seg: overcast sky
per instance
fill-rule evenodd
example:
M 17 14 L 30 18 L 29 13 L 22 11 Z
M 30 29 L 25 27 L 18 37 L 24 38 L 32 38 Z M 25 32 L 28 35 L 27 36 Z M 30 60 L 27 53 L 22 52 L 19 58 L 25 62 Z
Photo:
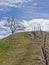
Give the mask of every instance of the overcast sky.
M 0 0 L 0 38 L 4 37 L 6 35 L 7 36 L 7 34 L 10 34 L 10 32 L 11 32 L 9 28 L 7 28 L 4 26 L 4 22 L 6 22 L 6 18 L 8 18 L 8 17 L 12 17 L 17 19 L 21 19 L 22 21 L 24 21 L 24 25 L 25 25 L 29 27 L 27 28 L 28 30 L 31 29 L 31 27 L 30 24 L 32 24 L 33 25 L 33 22 L 35 22 L 36 21 L 37 24 L 39 22 L 40 24 L 42 24 L 42 27 L 44 25 L 44 27 L 43 27 L 44 29 L 48 29 L 49 28 L 48 25 L 49 25 L 49 0 Z M 31 21 L 33 21 L 31 22 Z M 46 23 L 45 23 L 46 22 Z M 30 26 L 30 27 L 29 26 Z M 46 26 L 46 27 L 45 26 Z M 28 28 L 29 28 L 29 29 Z

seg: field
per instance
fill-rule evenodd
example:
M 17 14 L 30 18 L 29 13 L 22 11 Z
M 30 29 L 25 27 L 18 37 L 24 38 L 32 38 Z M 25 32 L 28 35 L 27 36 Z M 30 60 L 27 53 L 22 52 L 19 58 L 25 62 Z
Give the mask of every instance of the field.
M 35 39 L 32 32 L 22 32 L 24 33 L 20 32 L 22 33 L 16 33 L 5 38 L 1 40 L 0 41 L 0 65 L 45 65 L 45 61 L 44 58 L 41 47 L 43 46 L 42 38 L 40 32 L 36 32 L 36 37 Z M 48 62 L 49 60 L 49 33 L 45 33 L 47 34 L 46 45 L 47 52 Z

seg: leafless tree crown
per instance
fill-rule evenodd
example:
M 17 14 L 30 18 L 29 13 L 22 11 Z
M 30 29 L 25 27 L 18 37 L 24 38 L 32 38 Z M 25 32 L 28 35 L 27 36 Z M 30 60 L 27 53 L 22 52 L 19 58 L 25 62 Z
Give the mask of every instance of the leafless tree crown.
M 13 18 L 9 18 L 7 19 L 8 23 L 8 27 L 9 26 L 12 33 L 12 34 L 17 30 L 21 30 L 21 31 L 25 29 L 25 27 L 20 21 L 15 19 L 12 17 Z

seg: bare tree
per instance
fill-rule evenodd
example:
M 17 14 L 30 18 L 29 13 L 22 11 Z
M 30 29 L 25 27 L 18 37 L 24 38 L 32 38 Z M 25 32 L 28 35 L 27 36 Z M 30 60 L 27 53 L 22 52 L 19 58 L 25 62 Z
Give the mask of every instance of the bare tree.
M 7 19 L 8 25 L 13 35 L 15 32 L 16 31 L 22 30 L 21 31 L 25 29 L 25 28 L 22 23 L 19 22 L 19 20 L 15 20 L 12 16 L 12 18 L 9 18 Z
M 43 45 L 42 50 L 45 61 L 45 64 L 48 65 L 47 53 L 46 48 L 46 35 L 47 34 L 43 33 Z
M 42 40 L 43 42 L 43 32 L 41 28 L 41 24 L 38 24 L 38 29 L 40 33 Z
M 46 46 L 46 36 L 47 38 L 46 32 L 42 31 L 41 26 L 42 25 L 38 24 L 38 29 L 40 32 L 42 40 L 43 46 L 42 45 L 42 50 L 45 62 L 45 65 L 48 65 L 47 53 Z
M 39 32 L 41 29 L 41 25 L 39 24 L 37 24 Z
M 41 25 L 39 24 L 36 25 L 36 23 L 33 27 L 34 31 L 33 32 L 34 38 L 36 38 L 36 30 L 40 31 L 41 35 L 42 35 Z
M 32 32 L 35 40 L 36 38 L 36 26 L 34 24 L 33 29 L 33 31 Z
M 15 32 L 16 28 L 16 22 L 13 17 L 12 18 L 8 18 L 7 20 L 8 22 L 8 26 L 9 26 L 12 33 L 13 34 Z

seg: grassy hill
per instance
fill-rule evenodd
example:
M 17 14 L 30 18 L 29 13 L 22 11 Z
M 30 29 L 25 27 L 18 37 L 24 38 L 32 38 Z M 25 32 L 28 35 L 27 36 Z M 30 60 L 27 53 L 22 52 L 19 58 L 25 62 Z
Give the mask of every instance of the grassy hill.
M 42 45 L 42 41 L 41 37 L 40 32 L 35 33 L 37 34 L 36 39 L 34 39 L 34 37 L 32 33 L 30 32 L 22 32 L 24 33 L 19 33 L 11 35 L 8 37 L 4 39 L 0 40 L 0 65 L 45 65 L 44 57 L 43 56 L 42 49 L 41 48 L 43 44 Z M 49 33 L 47 33 L 47 43 L 46 47 L 48 56 L 48 62 L 49 60 Z

